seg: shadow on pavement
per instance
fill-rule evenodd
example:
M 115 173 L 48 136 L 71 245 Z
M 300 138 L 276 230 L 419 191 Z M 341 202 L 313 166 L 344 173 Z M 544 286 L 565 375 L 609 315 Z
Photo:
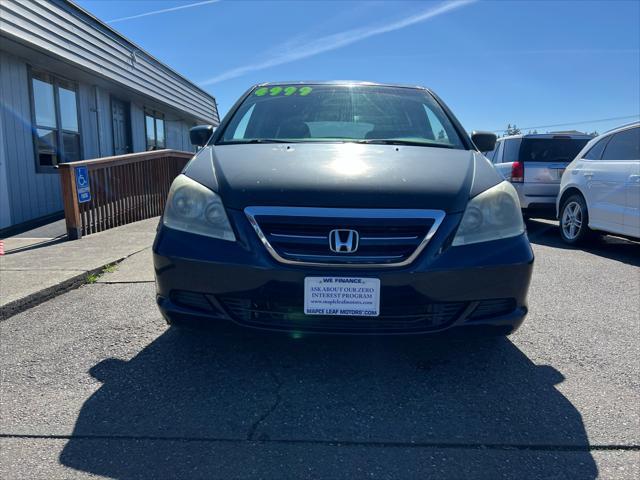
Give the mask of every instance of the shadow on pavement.
M 553 367 L 535 365 L 508 339 L 484 339 L 404 337 L 292 337 L 232 330 L 221 333 L 169 329 L 129 361 L 107 359 L 94 366 L 90 373 L 104 384 L 84 403 L 71 437 L 61 454 L 60 463 L 74 469 L 115 478 L 354 478 L 370 472 L 397 478 L 497 478 L 596 478 L 597 472 L 581 418 L 575 407 L 554 387 L 564 379 Z
M 21 252 L 44 248 L 60 243 L 67 241 L 66 235 L 64 236 L 48 239 L 42 239 L 42 241 L 33 241 L 21 246 L 5 250 L 5 255 L 9 255 Z
M 527 220 L 527 229 L 529 238 L 531 243 L 563 249 L 574 250 L 580 250 L 614 260 L 636 266 L 640 266 L 640 243 L 617 237 L 605 235 L 583 245 L 576 247 L 568 245 L 562 241 L 558 228 L 557 222 L 551 223 L 543 221 Z

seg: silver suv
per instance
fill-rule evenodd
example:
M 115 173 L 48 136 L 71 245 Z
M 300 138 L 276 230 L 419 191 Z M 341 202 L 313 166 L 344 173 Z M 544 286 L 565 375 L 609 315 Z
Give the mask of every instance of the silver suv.
M 555 205 L 560 185 L 560 181 L 567 166 L 593 136 L 585 134 L 575 133 L 551 133 L 547 134 L 530 134 L 505 137 L 499 139 L 494 150 L 484 154 L 504 177 L 513 184 L 517 191 L 524 216 L 555 218 Z

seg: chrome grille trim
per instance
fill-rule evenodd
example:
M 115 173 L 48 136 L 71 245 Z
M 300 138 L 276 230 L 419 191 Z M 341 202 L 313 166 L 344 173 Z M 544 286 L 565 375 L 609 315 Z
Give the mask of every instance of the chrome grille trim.
M 346 208 L 288 207 L 253 206 L 244 208 L 245 214 L 262 243 L 273 258 L 282 264 L 338 268 L 379 268 L 400 267 L 409 265 L 418 257 L 435 234 L 445 217 L 445 212 L 441 210 L 423 209 L 370 209 Z M 400 262 L 376 263 L 344 263 L 294 260 L 282 257 L 271 244 L 256 220 L 256 216 L 305 217 L 352 218 L 379 219 L 389 218 L 396 219 L 428 219 L 433 221 L 432 225 L 422 240 L 410 256 Z M 300 238 L 316 238 L 319 236 L 307 236 L 301 235 Z M 385 258 L 394 258 L 394 255 Z
M 419 237 L 415 236 L 406 236 L 404 237 L 360 237 L 360 240 L 369 241 L 389 241 L 410 240 L 415 240 Z
M 284 238 L 290 238 L 311 239 L 317 239 L 326 240 L 329 238 L 326 236 L 302 235 L 292 234 L 287 234 L 269 233 L 268 235 L 270 236 Z
M 345 255 L 345 259 L 356 261 L 369 260 L 381 260 L 398 258 L 402 258 L 402 255 L 376 256 L 370 255 L 366 256 L 360 255 Z M 324 255 L 304 254 L 288 252 L 283 252 L 284 254 L 292 256 L 311 258 L 320 259 L 326 259 L 328 260 L 336 257 L 329 255 Z M 344 265 L 343 263 L 335 264 L 330 262 L 327 264 L 334 265 Z M 308 264 L 308 261 L 303 263 Z

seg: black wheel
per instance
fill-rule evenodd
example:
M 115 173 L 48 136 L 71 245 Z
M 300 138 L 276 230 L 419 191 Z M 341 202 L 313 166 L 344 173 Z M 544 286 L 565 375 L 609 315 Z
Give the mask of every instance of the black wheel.
M 560 210 L 560 233 L 562 238 L 567 244 L 576 245 L 586 241 L 592 237 L 592 232 L 588 226 L 589 219 L 587 206 L 583 197 L 577 193 L 568 197 L 563 203 Z

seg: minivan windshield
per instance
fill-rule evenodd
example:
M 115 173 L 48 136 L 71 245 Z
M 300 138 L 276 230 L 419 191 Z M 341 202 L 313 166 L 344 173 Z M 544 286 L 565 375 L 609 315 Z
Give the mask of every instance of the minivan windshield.
M 465 149 L 463 142 L 446 114 L 428 91 L 414 88 L 366 85 L 282 85 L 255 88 L 246 98 L 230 119 L 217 144 L 285 142 L 346 142 L 402 144 L 448 148 Z

